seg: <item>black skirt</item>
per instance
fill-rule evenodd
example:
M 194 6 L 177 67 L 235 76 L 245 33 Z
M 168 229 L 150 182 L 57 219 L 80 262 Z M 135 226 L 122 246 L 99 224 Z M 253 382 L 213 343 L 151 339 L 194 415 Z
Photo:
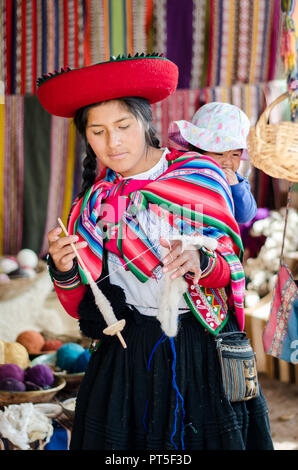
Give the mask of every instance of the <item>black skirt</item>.
M 122 333 L 127 345 L 127 349 L 123 348 L 117 337 L 104 337 L 98 349 L 92 354 L 89 365 L 78 393 L 75 416 L 70 446 L 71 450 L 87 449 L 92 450 L 242 450 L 254 449 L 272 450 L 273 446 L 271 436 L 267 405 L 261 390 L 258 397 L 244 402 L 230 403 L 224 396 L 214 336 L 205 330 L 191 312 L 180 315 L 179 330 L 177 336 L 172 340 L 164 335 L 156 318 L 142 315 L 134 309 L 127 307 L 121 316 L 126 319 L 126 325 Z M 222 331 L 233 331 L 238 329 L 235 317 L 232 315 Z

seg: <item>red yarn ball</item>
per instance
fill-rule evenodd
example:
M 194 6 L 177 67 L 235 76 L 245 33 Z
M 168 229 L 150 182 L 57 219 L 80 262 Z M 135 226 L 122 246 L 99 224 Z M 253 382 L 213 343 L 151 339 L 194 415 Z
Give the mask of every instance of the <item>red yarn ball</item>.
M 16 342 L 17 342 L 23 345 L 27 350 L 29 354 L 36 354 L 40 353 L 45 343 L 45 339 L 44 338 L 39 332 L 31 330 L 26 330 L 18 335 Z

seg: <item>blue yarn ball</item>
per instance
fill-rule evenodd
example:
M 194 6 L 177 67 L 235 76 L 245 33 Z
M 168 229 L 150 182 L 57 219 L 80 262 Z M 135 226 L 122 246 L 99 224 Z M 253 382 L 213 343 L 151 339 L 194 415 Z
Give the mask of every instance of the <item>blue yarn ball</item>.
M 56 362 L 56 366 L 60 368 L 61 370 L 65 370 L 70 373 L 74 373 L 75 365 L 76 361 L 80 355 L 84 352 L 84 348 L 80 345 L 76 343 L 70 343 L 63 344 L 57 351 Z
M 75 365 L 74 372 L 78 373 L 81 372 L 85 372 L 91 356 L 89 350 L 87 349 L 82 353 L 80 354 L 76 361 Z

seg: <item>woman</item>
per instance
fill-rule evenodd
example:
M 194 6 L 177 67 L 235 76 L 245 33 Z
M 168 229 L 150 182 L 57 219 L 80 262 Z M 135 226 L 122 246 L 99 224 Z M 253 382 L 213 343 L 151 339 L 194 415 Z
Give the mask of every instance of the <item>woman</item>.
M 60 301 L 68 313 L 78 319 L 83 334 L 97 340 L 78 396 L 70 449 L 149 450 L 186 449 L 272 449 L 267 406 L 262 394 L 250 400 L 232 403 L 226 398 L 222 383 L 215 339 L 217 332 L 243 330 L 243 272 L 240 261 L 242 249 L 238 226 L 234 218 L 230 191 L 221 170 L 207 157 L 198 159 L 195 153 L 186 153 L 160 148 L 152 123 L 150 104 L 165 98 L 175 90 L 177 83 L 177 67 L 163 57 L 151 56 L 120 59 L 44 78 L 39 82 L 38 96 L 42 104 L 49 112 L 66 117 L 74 116 L 76 126 L 87 144 L 82 192 L 73 204 L 68 223 L 69 236 L 60 238 L 61 228 L 55 228 L 48 234 L 50 272 Z M 124 319 L 126 323 L 122 333 L 128 348 L 123 348 L 117 337 L 105 335 L 103 331 L 107 325 L 97 307 L 81 266 L 75 258 L 71 243 L 75 243 L 81 257 L 101 291 L 109 301 L 118 320 Z M 207 245 L 197 249 L 195 237 L 204 234 L 215 243 L 214 251 Z M 177 300 L 178 285 L 181 292 Z M 165 257 L 162 248 L 168 251 Z

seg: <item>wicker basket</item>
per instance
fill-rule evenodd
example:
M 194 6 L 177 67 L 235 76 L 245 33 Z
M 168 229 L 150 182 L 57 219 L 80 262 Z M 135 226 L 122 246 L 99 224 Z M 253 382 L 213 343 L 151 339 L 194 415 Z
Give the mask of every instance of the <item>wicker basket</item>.
M 0 406 L 32 402 L 33 403 L 42 403 L 51 401 L 57 393 L 65 387 L 66 383 L 65 379 L 61 377 L 56 377 L 52 388 L 34 391 L 6 391 L 0 390 Z
M 274 124 L 268 124 L 271 111 L 276 105 L 289 97 L 288 92 L 285 92 L 269 105 L 261 115 L 255 127 L 251 127 L 248 137 L 248 151 L 250 159 L 253 165 L 267 174 L 273 177 L 283 179 L 290 181 L 298 182 L 298 123 L 287 121 Z

